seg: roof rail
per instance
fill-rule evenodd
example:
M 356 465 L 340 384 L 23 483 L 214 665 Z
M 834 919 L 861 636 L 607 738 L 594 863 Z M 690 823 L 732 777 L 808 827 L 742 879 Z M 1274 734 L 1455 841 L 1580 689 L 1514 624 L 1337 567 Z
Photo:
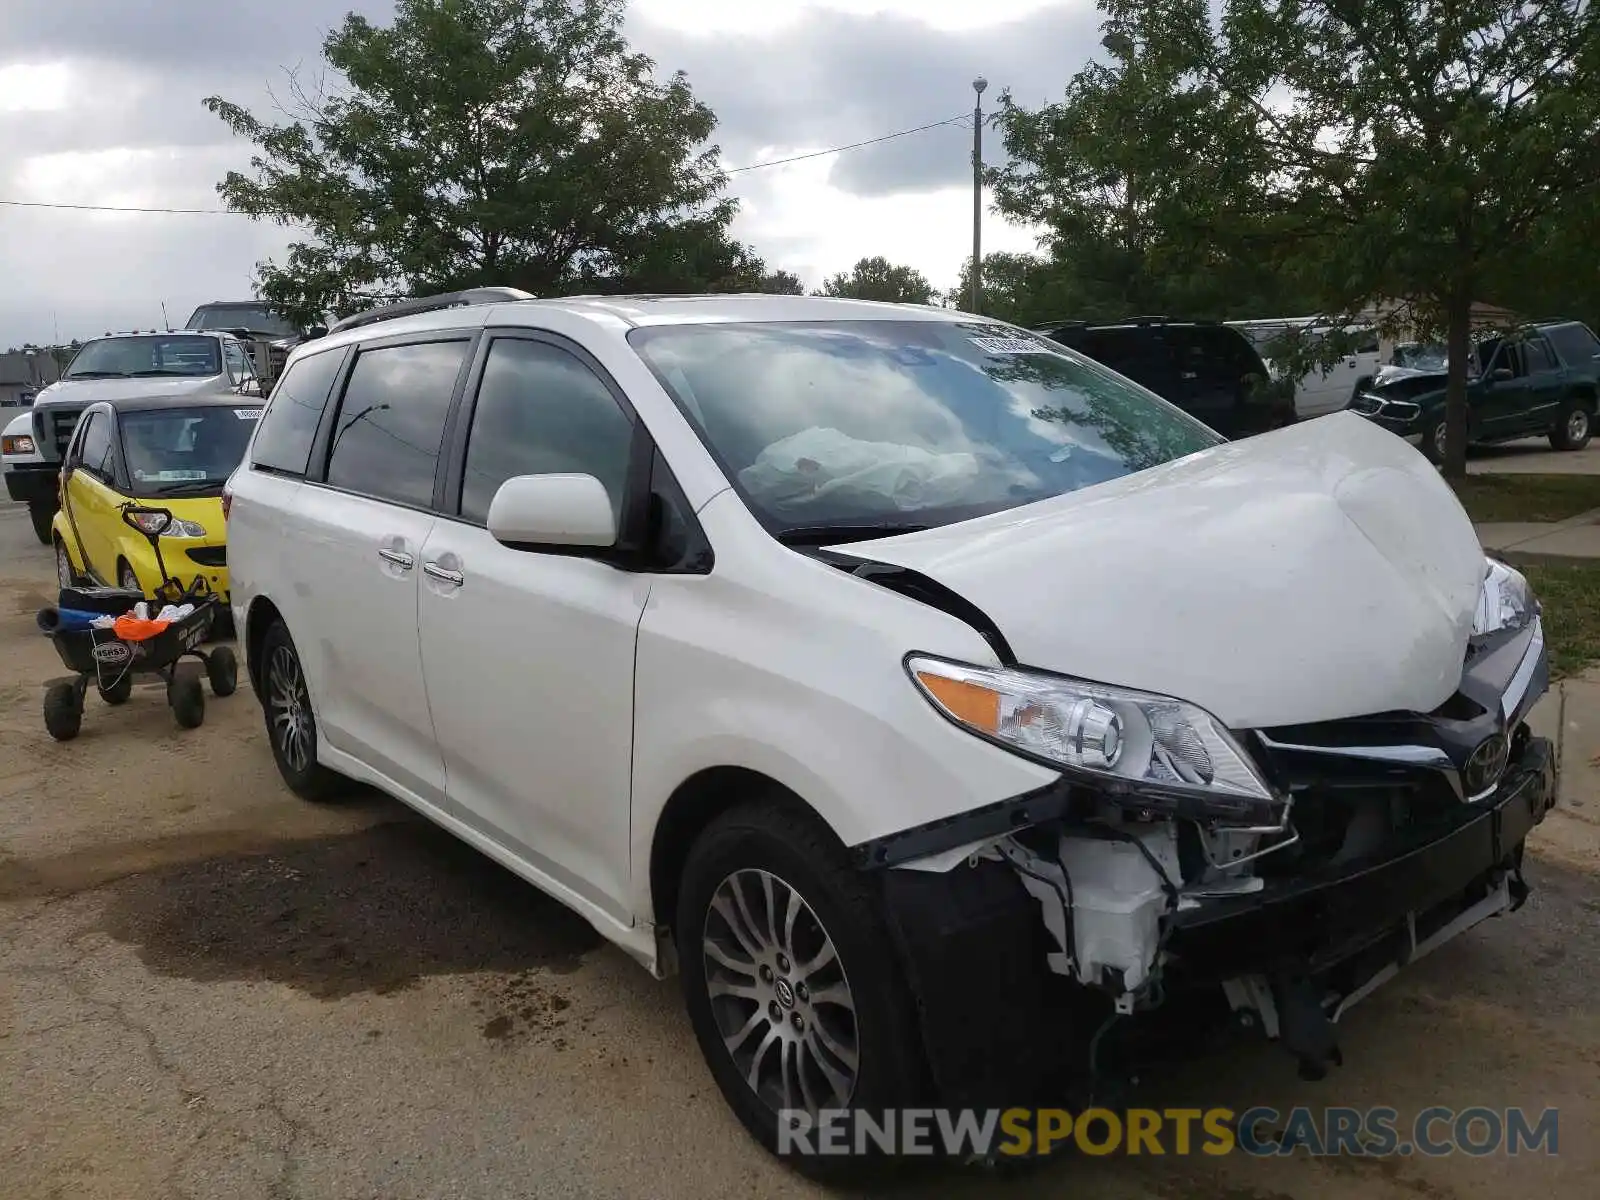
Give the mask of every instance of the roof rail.
M 1056 319 L 1038 323 L 1030 328 L 1035 332 L 1046 332 L 1059 329 L 1088 327 L 1089 322 L 1081 319 Z
M 456 307 L 519 301 L 534 299 L 532 294 L 515 288 L 494 286 L 468 289 L 403 300 L 344 318 L 330 327 L 329 334 L 401 317 Z

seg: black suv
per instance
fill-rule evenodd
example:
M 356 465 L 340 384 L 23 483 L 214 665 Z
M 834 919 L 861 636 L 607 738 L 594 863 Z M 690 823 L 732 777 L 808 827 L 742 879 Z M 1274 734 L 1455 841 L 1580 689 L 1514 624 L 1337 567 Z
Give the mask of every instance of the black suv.
M 1580 450 L 1589 443 L 1600 397 L 1600 339 L 1581 321 L 1536 321 L 1509 334 L 1486 337 L 1474 346 L 1467 362 L 1468 438 L 1473 444 L 1494 443 L 1544 435 L 1557 450 Z M 1442 460 L 1444 445 L 1446 378 L 1443 359 L 1433 361 L 1434 370 L 1419 371 L 1368 386 L 1352 400 L 1349 408 L 1415 443 L 1432 460 Z
M 1292 395 L 1282 395 L 1270 385 L 1270 374 L 1253 344 L 1236 329 L 1214 322 L 1177 321 L 1162 317 L 1138 317 L 1116 324 L 1094 324 L 1078 321 L 1052 322 L 1036 327 L 1036 331 L 1096 361 L 1152 391 L 1232 440 L 1294 423 L 1296 413 Z

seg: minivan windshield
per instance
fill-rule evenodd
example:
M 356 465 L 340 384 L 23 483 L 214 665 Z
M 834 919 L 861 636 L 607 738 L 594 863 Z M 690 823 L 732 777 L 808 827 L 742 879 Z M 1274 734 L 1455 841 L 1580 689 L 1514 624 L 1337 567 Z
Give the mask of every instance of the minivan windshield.
M 85 379 L 123 377 L 205 377 L 219 374 L 222 369 L 217 338 L 194 335 L 140 335 L 96 339 L 83 344 L 71 361 L 62 379 Z
M 940 525 L 1045 499 L 1131 474 L 1221 443 L 1219 435 L 1141 387 L 1045 339 L 1004 326 L 940 321 L 842 321 L 673 325 L 635 329 L 629 340 L 694 425 L 756 516 L 773 532 L 794 541 L 874 536 Z
M 239 464 L 261 412 L 260 403 L 223 406 L 188 406 L 124 412 L 119 417 L 123 454 L 134 496 L 195 496 L 220 495 L 224 483 Z

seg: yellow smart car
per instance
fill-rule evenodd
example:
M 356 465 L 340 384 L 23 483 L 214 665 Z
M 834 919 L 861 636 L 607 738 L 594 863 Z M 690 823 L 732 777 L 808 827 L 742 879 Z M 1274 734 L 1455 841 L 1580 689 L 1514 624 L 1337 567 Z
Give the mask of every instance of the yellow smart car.
M 63 587 L 87 581 L 136 589 L 151 597 L 164 580 L 151 541 L 123 518 L 128 505 L 168 509 L 174 518 L 159 540 L 167 574 L 187 588 L 198 575 L 225 600 L 229 590 L 222 491 L 226 481 L 240 461 L 263 408 L 260 397 L 221 398 L 209 395 L 107 400 L 88 406 L 80 417 L 63 457 L 60 486 L 61 504 L 52 526 L 59 581 Z

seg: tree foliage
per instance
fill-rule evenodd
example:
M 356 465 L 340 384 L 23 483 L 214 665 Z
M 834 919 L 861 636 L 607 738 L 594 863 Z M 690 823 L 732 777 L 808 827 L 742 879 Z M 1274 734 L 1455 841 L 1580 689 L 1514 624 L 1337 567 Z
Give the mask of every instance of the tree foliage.
M 759 281 L 755 290 L 766 294 L 800 296 L 805 294 L 804 284 L 799 276 L 786 270 L 779 269 L 772 272 Z
M 288 124 L 272 124 L 215 95 L 205 102 L 237 134 L 254 142 L 253 177 L 232 171 L 217 188 L 232 209 L 304 228 L 310 236 L 291 245 L 286 262 L 260 263 L 259 292 L 282 311 L 299 319 L 348 312 L 397 297 L 485 284 L 513 285 L 541 295 L 565 291 L 700 290 L 755 286 L 766 271 L 754 254 L 728 237 L 735 208 L 710 138 L 717 122 L 680 73 L 658 82 L 650 59 L 631 50 L 621 34 L 625 0 L 399 0 L 392 25 L 378 26 L 353 13 L 324 40 L 323 57 L 340 84 L 330 91 L 297 86 Z
M 859 259 L 850 272 L 841 272 L 825 280 L 819 295 L 878 301 L 923 304 L 934 303 L 935 290 L 924 275 L 909 266 L 892 264 L 881 255 Z
M 1315 301 L 1312 311 L 1346 315 L 1393 301 L 1389 323 L 1447 332 L 1451 362 L 1447 474 L 1464 471 L 1466 362 L 1473 302 L 1535 292 L 1594 269 L 1591 256 L 1549 254 L 1552 233 L 1592 228 L 1600 189 L 1600 9 L 1583 0 L 1225 0 L 1217 21 L 1207 0 L 1100 0 L 1110 61 L 1079 73 L 1063 102 L 1032 114 L 1009 106 L 1005 113 L 1008 145 L 1022 164 L 995 181 L 1003 210 L 1045 221 L 1056 253 L 1087 237 L 1124 253 L 1131 291 L 1152 272 L 1205 273 L 1208 259 L 1230 286 L 1245 286 L 1262 272 Z

